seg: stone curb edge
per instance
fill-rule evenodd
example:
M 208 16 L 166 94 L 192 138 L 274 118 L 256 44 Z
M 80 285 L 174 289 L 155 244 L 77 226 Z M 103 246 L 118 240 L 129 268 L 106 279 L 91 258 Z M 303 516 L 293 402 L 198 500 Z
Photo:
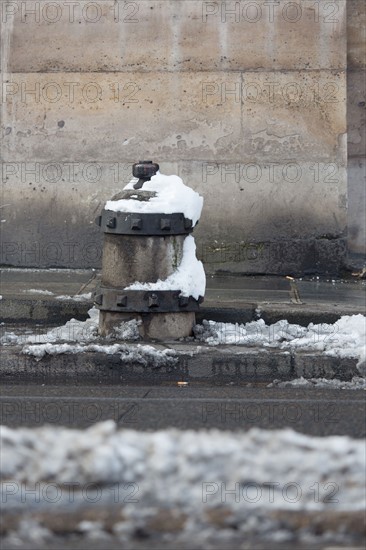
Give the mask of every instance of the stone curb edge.
M 260 307 L 261 317 L 267 324 L 272 324 L 285 317 L 291 323 L 306 326 L 310 323 L 335 323 L 342 315 L 365 314 L 365 309 L 352 306 L 329 304 L 306 304 L 249 302 L 242 302 L 234 307 L 227 303 L 210 304 L 202 305 L 196 315 L 197 323 L 202 323 L 203 319 L 208 319 L 219 322 L 245 323 L 259 319 L 255 310 Z M 51 325 L 62 325 L 72 318 L 84 320 L 88 317 L 87 312 L 93 305 L 93 301 L 57 300 L 33 298 L 35 299 L 25 299 L 13 296 L 4 296 L 0 303 L 0 313 L 1 321 L 11 324 L 17 324 L 32 325 L 36 324 Z
M 302 377 L 307 378 L 321 378 L 348 381 L 355 376 L 360 376 L 355 358 L 342 358 L 307 352 L 287 352 L 276 350 L 269 351 L 256 348 L 233 350 L 233 346 L 226 350 L 202 347 L 199 352 L 179 349 L 176 353 L 176 361 L 172 362 L 172 356 L 168 356 L 159 366 L 154 366 L 142 357 L 141 361 L 134 359 L 129 360 L 125 357 L 121 361 L 121 353 L 109 354 L 101 352 L 66 353 L 55 355 L 46 355 L 40 359 L 21 353 L 21 347 L 14 346 L 1 350 L 1 362 L 0 379 L 4 382 L 44 381 L 55 383 L 111 384 L 129 382 L 139 383 L 180 382 L 204 382 L 213 385 L 223 385 L 231 382 L 238 384 L 257 382 L 269 383 L 276 379 L 283 380 L 290 380 Z M 156 350 L 163 350 L 164 346 L 157 346 Z

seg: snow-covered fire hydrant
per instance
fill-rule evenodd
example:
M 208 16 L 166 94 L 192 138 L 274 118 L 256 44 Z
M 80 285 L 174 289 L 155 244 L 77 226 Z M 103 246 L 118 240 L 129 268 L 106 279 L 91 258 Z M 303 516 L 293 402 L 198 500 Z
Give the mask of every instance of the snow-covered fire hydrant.
M 189 336 L 195 323 L 195 313 L 203 299 L 205 288 L 205 275 L 202 263 L 196 259 L 194 238 L 190 234 L 198 222 L 203 204 L 203 198 L 184 184 L 178 176 L 167 176 L 159 173 L 159 166 L 151 161 L 141 161 L 133 166 L 133 179 L 123 190 L 108 201 L 97 221 L 104 233 L 101 284 L 95 295 L 95 303 L 100 311 L 99 331 L 102 336 L 114 335 L 122 323 L 134 319 L 138 322 L 140 337 L 147 339 L 174 339 Z

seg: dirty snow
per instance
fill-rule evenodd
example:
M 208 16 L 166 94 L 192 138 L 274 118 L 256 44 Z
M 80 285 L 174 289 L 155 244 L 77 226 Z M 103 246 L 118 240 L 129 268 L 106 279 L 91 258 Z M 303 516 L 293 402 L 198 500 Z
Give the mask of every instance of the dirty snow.
M 58 344 L 53 344 L 48 343 L 25 346 L 22 351 L 23 354 L 32 356 L 39 360 L 46 355 L 73 354 L 84 352 L 97 352 L 112 355 L 119 355 L 121 363 L 136 363 L 154 368 L 163 366 L 172 365 L 177 362 L 176 351 L 168 349 L 160 350 L 148 345 L 141 345 L 113 344 L 109 345 L 101 344 L 70 344 L 66 343 Z
M 72 319 L 64 325 L 50 329 L 46 333 L 17 334 L 10 332 L 4 331 L 0 337 L 0 344 L 6 345 L 7 344 L 34 344 L 55 343 L 64 341 L 84 343 L 91 342 L 99 338 L 98 332 L 99 320 L 99 310 L 94 307 L 88 310 L 88 319 L 83 321 Z M 117 340 L 138 340 L 140 337 L 138 328 L 141 322 L 133 319 L 133 320 L 122 322 L 114 330 L 114 335 L 106 339 Z
M 136 282 L 126 287 L 126 290 L 180 290 L 182 296 L 193 296 L 196 300 L 201 296 L 203 297 L 205 292 L 206 280 L 205 274 L 202 262 L 196 258 L 196 246 L 193 237 L 190 235 L 185 238 L 183 246 L 183 255 L 182 260 L 178 268 L 165 280 L 159 280 L 154 283 L 144 283 Z
M 76 295 L 60 295 L 55 298 L 58 300 L 67 300 L 80 301 L 84 301 L 91 300 L 92 296 L 92 293 L 90 292 L 88 293 L 87 293 Z
M 140 339 L 139 327 L 142 323 L 142 320 L 138 321 L 134 319 L 129 321 L 121 322 L 119 326 L 114 327 L 114 333 L 113 338 L 121 340 L 136 340 Z
M 90 343 L 100 338 L 98 334 L 99 310 L 94 307 L 88 311 L 89 318 L 85 322 L 72 319 L 62 326 L 51 329 L 43 334 L 17 335 L 12 332 L 5 332 L 0 339 L 0 343 L 4 345 L 11 344 L 27 344 L 22 348 L 22 353 L 34 357 L 39 360 L 46 355 L 73 354 L 85 352 L 95 352 L 119 355 L 121 363 L 136 363 L 153 368 L 175 364 L 177 362 L 176 351 L 168 349 L 160 350 L 148 345 L 106 344 Z M 136 340 L 140 339 L 139 330 L 140 321 L 135 320 L 121 322 L 120 326 L 115 328 L 115 335 L 106 340 Z
M 339 357 L 349 357 L 358 359 L 357 367 L 360 375 L 366 378 L 365 345 L 365 316 L 359 315 L 345 316 L 333 324 L 317 324 L 310 323 L 307 328 L 282 320 L 272 325 L 266 325 L 262 319 L 244 324 L 219 323 L 204 320 L 202 325 L 195 325 L 194 332 L 196 340 L 211 346 L 222 344 L 231 344 L 268 349 L 275 348 L 287 351 L 309 351 Z M 36 344 L 25 348 L 24 352 L 37 357 L 42 357 L 46 354 L 75 353 L 86 351 L 97 351 L 93 348 L 85 346 L 100 338 L 98 334 L 99 310 L 94 307 L 88 311 L 89 317 L 85 322 L 72 319 L 62 326 L 51 329 L 45 333 L 31 334 L 17 334 L 3 330 L 0 337 L 0 345 L 13 345 Z M 140 340 L 139 329 L 140 321 L 133 320 L 121 323 L 110 340 Z M 105 353 L 112 353 L 109 346 L 99 346 L 104 347 Z
M 205 509 L 225 505 L 235 516 L 243 518 L 250 509 L 320 511 L 328 510 L 361 511 L 365 508 L 365 446 L 363 440 L 355 440 L 346 436 L 314 437 L 298 433 L 291 429 L 269 430 L 253 428 L 246 432 L 231 433 L 217 430 L 181 431 L 176 429 L 162 430 L 150 433 L 126 429 L 118 430 L 114 420 L 97 423 L 87 430 L 74 430 L 56 426 L 33 429 L 1 427 L 1 479 L 34 483 L 51 481 L 60 484 L 76 483 L 83 484 L 92 482 L 100 486 L 116 483 L 136 483 L 137 508 L 160 506 L 167 508 L 179 506 L 189 513 L 193 521 L 197 514 L 203 519 Z
M 28 334 L 17 335 L 13 332 L 6 332 L 1 336 L 0 341 L 1 344 L 18 344 L 35 343 L 39 344 L 48 343 L 53 343 L 62 341 L 77 342 L 87 342 L 95 340 L 98 336 L 99 310 L 93 307 L 88 312 L 89 318 L 85 321 L 81 321 L 74 319 L 72 319 L 62 326 L 56 327 L 49 330 L 45 334 L 40 333 L 27 335 Z
M 357 390 L 362 389 L 366 390 L 366 378 L 354 376 L 351 381 L 344 381 L 336 379 L 314 378 L 306 379 L 302 377 L 296 379 L 285 381 L 275 380 L 266 387 L 301 387 L 310 388 L 341 389 Z
M 54 293 L 50 291 L 46 290 L 38 289 L 25 289 L 27 290 L 23 290 L 23 293 L 25 293 L 40 294 L 45 295 L 54 295 Z
M 203 205 L 203 198 L 193 190 L 184 184 L 181 178 L 175 175 L 166 176 L 159 172 L 154 176 L 152 176 L 150 181 L 145 182 L 142 189 L 144 191 L 152 191 L 156 192 L 156 196 L 152 197 L 149 201 L 141 201 L 133 199 L 124 199 L 113 201 L 107 201 L 104 209 L 118 212 L 160 213 L 170 214 L 171 213 L 183 213 L 186 218 L 192 220 L 193 226 L 196 225 L 200 217 Z M 125 186 L 124 190 L 133 190 L 133 186 L 138 180 L 134 178 Z
M 357 366 L 362 374 L 366 374 L 365 354 L 366 350 L 366 316 L 359 315 L 343 316 L 335 324 L 315 324 L 311 323 L 306 327 L 290 323 L 286 320 L 281 320 L 272 325 L 266 325 L 263 319 L 243 324 L 220 323 L 204 320 L 202 325 L 195 325 L 194 330 L 195 338 L 210 345 L 231 344 L 290 350 L 321 352 L 330 356 L 341 357 L 353 357 L 358 359 Z

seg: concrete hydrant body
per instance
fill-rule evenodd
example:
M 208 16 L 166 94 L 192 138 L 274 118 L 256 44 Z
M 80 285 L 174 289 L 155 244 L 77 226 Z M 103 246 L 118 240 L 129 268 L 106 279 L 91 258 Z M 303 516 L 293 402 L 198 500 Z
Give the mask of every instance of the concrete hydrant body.
M 158 172 L 159 166 L 149 161 L 143 161 L 133 166 L 133 175 L 140 179 L 131 181 L 124 190 L 108 202 L 97 221 L 104 233 L 101 285 L 95 296 L 95 302 L 100 311 L 100 321 L 99 328 L 101 335 L 106 336 L 114 333 L 121 323 L 133 319 L 139 321 L 139 330 L 141 337 L 149 339 L 180 338 L 191 334 L 199 304 L 203 299 L 205 287 L 205 277 L 202 263 L 196 259 L 194 240 L 190 234 L 199 217 L 203 201 L 199 195 L 189 188 L 176 176 L 164 176 Z

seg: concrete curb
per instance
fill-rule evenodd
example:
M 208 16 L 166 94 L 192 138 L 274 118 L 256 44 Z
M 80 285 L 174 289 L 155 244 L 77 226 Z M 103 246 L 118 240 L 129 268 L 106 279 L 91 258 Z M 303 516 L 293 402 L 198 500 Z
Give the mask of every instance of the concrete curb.
M 356 366 L 357 359 L 332 357 L 316 353 L 295 351 L 291 353 L 284 351 L 232 346 L 211 347 L 201 346 L 198 353 L 196 344 L 179 344 L 166 346 L 154 346 L 157 350 L 170 349 L 176 351 L 176 362 L 172 364 L 171 359 L 159 367 L 126 358 L 122 362 L 120 353 L 110 354 L 99 352 L 87 352 L 72 354 L 46 355 L 41 360 L 22 353 L 20 346 L 4 347 L 1 353 L 2 364 L 0 374 L 0 379 L 6 383 L 31 381 L 68 384 L 109 384 L 133 382 L 143 384 L 175 382 L 179 381 L 208 383 L 214 385 L 256 383 L 271 383 L 274 379 L 291 380 L 299 377 L 335 379 L 347 381 L 360 374 Z
M 258 319 L 256 310 L 260 309 L 261 318 L 268 324 L 272 324 L 284 318 L 290 323 L 306 326 L 311 322 L 316 323 L 335 323 L 342 315 L 365 314 L 365 308 L 347 304 L 338 305 L 329 303 L 315 304 L 306 304 L 255 302 L 235 302 L 235 306 L 230 302 L 217 303 L 210 301 L 205 301 L 196 315 L 197 323 L 202 323 L 203 318 L 219 322 L 246 323 Z M 0 316 L 2 321 L 9 324 L 17 324 L 32 325 L 36 324 L 49 325 L 62 325 L 72 318 L 84 320 L 88 317 L 87 312 L 93 305 L 92 301 L 59 300 L 51 299 L 29 298 L 27 299 L 9 295 L 0 300 Z

